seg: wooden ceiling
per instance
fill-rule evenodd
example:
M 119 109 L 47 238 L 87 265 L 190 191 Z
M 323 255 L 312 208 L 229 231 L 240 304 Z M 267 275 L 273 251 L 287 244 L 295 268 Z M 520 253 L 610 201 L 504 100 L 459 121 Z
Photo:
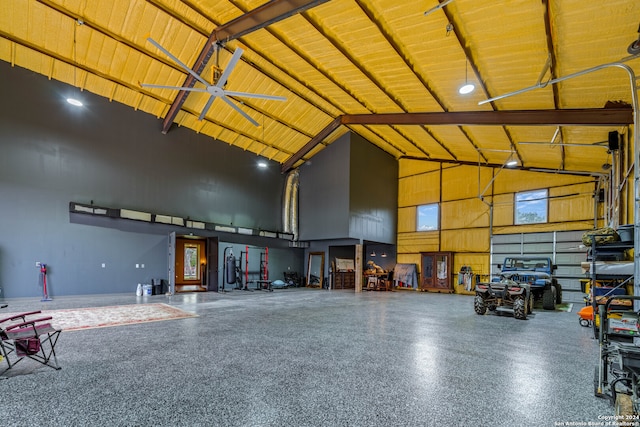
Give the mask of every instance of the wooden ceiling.
M 640 61 L 628 53 L 629 45 L 638 40 L 640 2 L 633 0 L 440 0 L 269 0 L 111 0 L 5 0 L 0 18 L 0 59 L 69 84 L 70 91 L 79 88 L 159 117 L 158 132 L 171 132 L 172 126 L 182 126 L 212 137 L 212 143 L 227 143 L 280 163 L 284 172 L 301 164 L 346 132 L 353 131 L 395 157 L 465 164 L 502 165 L 508 159 L 516 159 L 520 168 L 583 173 L 601 173 L 609 157 L 607 142 L 610 132 L 617 131 L 628 139 L 636 72 L 640 71 Z M 245 52 L 230 74 L 224 90 L 286 97 L 286 102 L 229 95 L 234 107 L 216 98 L 202 120 L 198 119 L 210 96 L 206 93 L 147 87 L 140 84 L 205 88 L 168 54 L 192 69 L 206 81 L 214 84 L 237 48 Z M 476 85 L 474 92 L 462 96 L 457 89 L 467 81 Z M 252 118 L 259 126 L 252 124 L 238 110 Z

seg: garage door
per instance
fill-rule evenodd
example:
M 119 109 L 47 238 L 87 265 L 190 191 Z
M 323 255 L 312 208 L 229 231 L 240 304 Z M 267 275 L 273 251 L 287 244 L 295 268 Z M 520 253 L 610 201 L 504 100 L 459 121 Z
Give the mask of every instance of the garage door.
M 492 240 L 491 253 L 491 268 L 492 274 L 498 274 L 500 270 L 497 265 L 502 263 L 506 257 L 512 256 L 531 255 L 549 257 L 558 267 L 555 274 L 564 291 L 575 292 L 581 292 L 580 279 L 586 277 L 582 272 L 580 263 L 586 260 L 587 250 L 583 245 L 581 240 L 584 230 L 572 231 L 494 235 Z

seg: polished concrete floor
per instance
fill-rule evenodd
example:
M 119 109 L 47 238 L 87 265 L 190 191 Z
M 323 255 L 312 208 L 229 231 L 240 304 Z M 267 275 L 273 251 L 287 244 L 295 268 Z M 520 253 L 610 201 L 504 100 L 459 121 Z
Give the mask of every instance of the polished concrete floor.
M 290 289 L 271 292 L 192 293 L 171 296 L 99 295 L 84 297 L 61 297 L 42 304 L 38 299 L 7 300 L 9 311 L 162 302 L 199 314 L 195 318 L 62 333 L 57 349 L 62 370 L 56 371 L 27 362 L 0 383 L 0 424 L 12 426 L 550 426 L 597 422 L 615 412 L 608 402 L 593 396 L 593 374 L 599 351 L 590 329 L 580 327 L 576 313 L 581 303 L 577 302 L 572 312 L 538 310 L 524 322 L 507 314 L 475 315 L 472 296 L 409 292 L 354 292 L 311 289 Z

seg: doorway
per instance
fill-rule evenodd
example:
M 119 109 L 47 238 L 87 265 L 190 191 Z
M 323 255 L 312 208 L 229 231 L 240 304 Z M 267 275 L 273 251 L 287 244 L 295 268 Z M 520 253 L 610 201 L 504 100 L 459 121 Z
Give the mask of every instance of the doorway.
M 175 278 L 175 292 L 190 292 L 217 291 L 218 276 L 217 257 L 217 249 L 218 243 L 217 238 L 208 238 L 193 236 L 182 236 L 176 238 L 175 245 L 175 266 L 174 270 Z

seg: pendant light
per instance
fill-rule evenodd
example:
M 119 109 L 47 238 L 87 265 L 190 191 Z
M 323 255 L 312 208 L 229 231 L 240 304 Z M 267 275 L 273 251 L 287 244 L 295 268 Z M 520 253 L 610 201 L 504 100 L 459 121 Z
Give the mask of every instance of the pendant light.
M 473 83 L 469 83 L 468 80 L 468 61 L 469 60 L 465 59 L 465 84 L 459 88 L 459 93 L 463 95 L 471 93 L 475 88 L 475 86 Z
M 83 21 L 79 19 L 75 22 L 73 36 L 73 52 L 74 70 L 73 83 L 74 87 L 77 87 L 76 73 L 77 67 L 77 63 L 76 30 L 77 26 L 82 25 Z M 77 98 L 71 96 L 65 99 L 70 104 L 77 107 L 82 107 L 83 103 Z

